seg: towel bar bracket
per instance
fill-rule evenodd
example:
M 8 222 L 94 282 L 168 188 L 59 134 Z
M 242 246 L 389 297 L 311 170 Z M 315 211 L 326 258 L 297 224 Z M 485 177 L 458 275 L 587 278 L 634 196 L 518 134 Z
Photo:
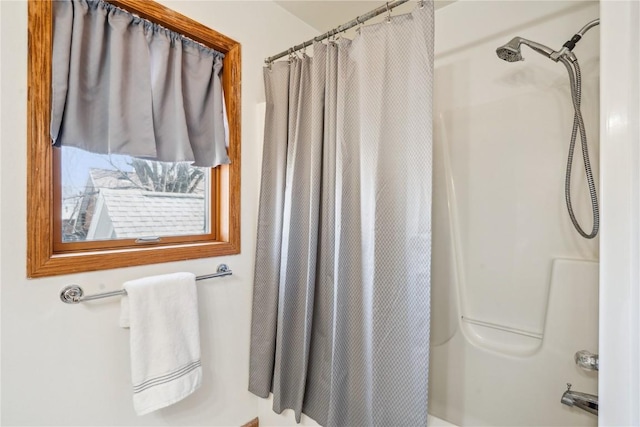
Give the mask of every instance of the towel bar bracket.
M 61 290 L 60 294 L 60 298 L 62 302 L 69 304 L 78 303 L 83 296 L 84 293 L 82 288 L 77 285 L 68 285 Z
M 75 304 L 86 301 L 121 295 L 126 295 L 125 289 L 85 296 L 82 288 L 77 285 L 67 285 L 60 292 L 60 297 L 61 301 L 67 304 Z M 203 280 L 231 275 L 232 275 L 232 270 L 225 264 L 220 264 L 217 269 L 216 273 L 196 277 L 196 280 Z

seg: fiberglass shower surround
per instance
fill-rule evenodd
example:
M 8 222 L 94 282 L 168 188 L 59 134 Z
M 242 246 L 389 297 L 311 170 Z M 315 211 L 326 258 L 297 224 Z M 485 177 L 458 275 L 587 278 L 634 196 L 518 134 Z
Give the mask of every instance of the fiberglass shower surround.
M 536 42 L 519 37 L 516 37 L 496 50 L 498 57 L 508 62 L 515 62 L 524 60 L 521 53 L 521 44 L 528 46 L 533 50 L 557 62 L 561 62 L 567 69 L 569 75 L 572 101 L 574 109 L 574 118 L 566 169 L 565 184 L 565 197 L 567 209 L 571 220 L 575 228 L 582 237 L 592 239 L 597 235 L 599 228 L 599 209 L 596 190 L 588 152 L 586 131 L 580 107 L 581 99 L 581 84 L 582 80 L 581 71 L 577 57 L 572 51 L 576 45 L 588 30 L 599 24 L 599 18 L 589 22 L 557 51 Z M 573 208 L 571 192 L 571 176 L 576 139 L 579 132 L 586 178 L 590 195 L 593 218 L 593 227 L 590 233 L 584 231 L 575 216 Z

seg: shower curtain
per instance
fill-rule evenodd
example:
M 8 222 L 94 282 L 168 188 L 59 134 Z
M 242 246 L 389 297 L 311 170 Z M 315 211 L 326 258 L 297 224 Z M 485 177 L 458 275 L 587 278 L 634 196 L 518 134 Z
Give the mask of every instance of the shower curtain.
M 326 426 L 426 426 L 429 352 L 430 287 L 433 40 L 433 3 L 427 2 L 409 14 L 392 17 L 391 21 L 363 27 L 355 40 L 342 39 L 328 44 L 315 43 L 312 56 L 295 57 L 289 62 L 279 62 L 264 71 L 267 104 L 251 333 L 250 392 L 265 398 L 272 392 L 275 413 L 292 408 L 299 423 L 302 412 Z

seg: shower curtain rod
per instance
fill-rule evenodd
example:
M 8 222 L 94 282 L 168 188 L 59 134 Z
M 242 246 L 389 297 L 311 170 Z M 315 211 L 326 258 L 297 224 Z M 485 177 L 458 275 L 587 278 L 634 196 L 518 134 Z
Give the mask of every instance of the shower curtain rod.
M 295 52 L 308 46 L 312 45 L 313 42 L 319 42 L 363 23 L 368 20 L 386 12 L 389 12 L 396 7 L 408 1 L 409 0 L 396 0 L 398 1 L 388 2 L 384 5 L 373 10 L 333 29 L 321 35 L 304 42 L 278 54 L 265 59 L 265 64 L 270 64 L 274 61 L 287 55 L 293 54 Z M 420 2 L 421 6 L 425 0 L 421 0 Z

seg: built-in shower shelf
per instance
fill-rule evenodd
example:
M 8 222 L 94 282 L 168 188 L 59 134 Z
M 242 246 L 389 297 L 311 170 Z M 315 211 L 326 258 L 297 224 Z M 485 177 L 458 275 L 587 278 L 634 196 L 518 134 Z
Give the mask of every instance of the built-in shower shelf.
M 498 330 L 505 332 L 516 334 L 540 340 L 543 338 L 543 334 L 539 333 L 511 327 L 494 323 L 479 320 L 470 318 L 465 316 L 461 316 L 462 320 L 468 323 L 475 325 L 481 326 Z
M 465 335 L 474 342 L 482 347 L 513 356 L 528 356 L 533 354 L 542 346 L 543 340 L 543 332 L 536 332 L 502 324 L 461 316 L 461 325 Z

